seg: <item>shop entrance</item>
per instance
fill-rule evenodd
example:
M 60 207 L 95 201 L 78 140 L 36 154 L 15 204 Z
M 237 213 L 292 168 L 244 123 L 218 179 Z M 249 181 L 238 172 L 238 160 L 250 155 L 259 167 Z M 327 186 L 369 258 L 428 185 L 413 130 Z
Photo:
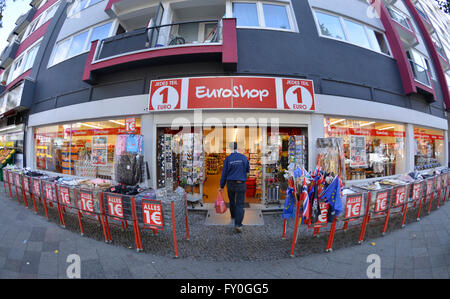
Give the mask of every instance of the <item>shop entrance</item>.
M 163 127 L 157 128 L 157 188 L 176 188 L 180 186 L 184 188 L 191 198 L 196 196 L 204 203 L 214 203 L 220 186 L 220 181 L 224 160 L 231 152 L 229 146 L 230 142 L 237 142 L 239 152 L 243 154 L 249 159 L 250 167 L 247 182 L 246 204 L 265 204 L 278 203 L 285 198 L 285 192 L 287 188 L 287 181 L 284 175 L 289 167 L 307 168 L 307 128 L 279 128 L 275 130 L 270 128 L 251 126 L 236 126 L 232 127 L 199 127 L 175 130 Z M 228 202 L 227 188 L 224 188 L 224 200 Z
M 203 129 L 205 157 L 205 165 L 204 198 L 204 203 L 214 203 L 217 191 L 220 186 L 220 181 L 222 173 L 224 160 L 231 152 L 229 146 L 230 142 L 237 142 L 238 146 L 238 151 L 246 156 L 250 164 L 250 170 L 246 184 L 247 184 L 246 203 L 261 203 L 262 191 L 262 173 L 261 160 L 263 133 L 262 128 L 254 127 L 236 127 L 232 128 L 219 128 Z M 228 202 L 227 188 L 224 188 L 224 198 Z

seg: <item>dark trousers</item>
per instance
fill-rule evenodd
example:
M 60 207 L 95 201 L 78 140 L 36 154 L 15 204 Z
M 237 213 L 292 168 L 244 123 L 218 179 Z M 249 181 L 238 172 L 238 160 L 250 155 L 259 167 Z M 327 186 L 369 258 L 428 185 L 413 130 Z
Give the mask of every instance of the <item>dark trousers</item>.
M 235 219 L 235 226 L 239 227 L 242 226 L 242 222 L 244 217 L 244 208 L 245 200 L 246 186 L 245 182 L 243 183 L 238 183 L 231 181 L 227 181 L 227 189 L 229 200 L 230 206 L 230 210 L 231 218 Z

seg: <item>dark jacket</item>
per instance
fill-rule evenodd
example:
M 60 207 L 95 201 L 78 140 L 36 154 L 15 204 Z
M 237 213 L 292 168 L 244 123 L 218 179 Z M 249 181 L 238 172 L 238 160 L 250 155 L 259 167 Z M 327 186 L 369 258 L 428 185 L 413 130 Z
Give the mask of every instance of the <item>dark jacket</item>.
M 226 158 L 224 162 L 222 174 L 220 182 L 220 188 L 224 188 L 226 181 L 231 180 L 237 180 L 246 182 L 247 178 L 247 174 L 249 171 L 249 162 L 247 158 L 242 154 L 237 152 L 233 152 Z

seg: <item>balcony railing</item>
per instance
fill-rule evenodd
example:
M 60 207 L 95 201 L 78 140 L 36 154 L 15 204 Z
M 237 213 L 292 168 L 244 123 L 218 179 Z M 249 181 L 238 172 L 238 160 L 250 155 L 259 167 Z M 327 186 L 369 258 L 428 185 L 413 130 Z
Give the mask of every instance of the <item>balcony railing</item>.
M 411 60 L 409 60 L 413 74 L 415 80 L 427 86 L 427 87 L 431 87 L 431 82 L 428 70 Z
M 412 31 L 412 29 L 407 19 L 403 16 L 395 11 L 391 9 L 388 9 L 388 11 L 392 19 L 404 27 L 411 31 Z
M 99 41 L 98 50 L 94 58 L 94 62 L 112 57 L 151 50 L 163 48 L 217 44 L 222 44 L 222 20 L 203 20 L 197 21 L 175 23 L 139 29 L 121 34 Z
M 428 16 L 424 13 L 425 12 L 421 10 L 423 9 L 418 8 L 417 6 L 416 9 L 420 16 L 421 15 L 427 22 L 431 22 L 430 21 L 428 18 Z

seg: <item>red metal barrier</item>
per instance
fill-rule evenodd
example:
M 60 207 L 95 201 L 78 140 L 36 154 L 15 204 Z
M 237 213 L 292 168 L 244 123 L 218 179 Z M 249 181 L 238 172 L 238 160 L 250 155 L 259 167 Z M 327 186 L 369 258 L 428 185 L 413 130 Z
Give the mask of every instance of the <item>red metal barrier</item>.
M 420 182 L 415 182 L 411 184 L 410 183 L 408 201 L 406 205 L 403 217 L 402 223 L 402 227 L 406 226 L 405 225 L 405 222 L 407 211 L 409 207 L 418 207 L 418 216 L 420 215 L 421 202 L 424 195 L 424 181 L 418 181 Z M 420 220 L 419 219 L 417 216 L 417 220 Z
M 101 196 L 101 207 L 106 229 L 105 242 L 111 242 L 110 223 L 117 226 L 121 225 L 123 231 L 128 228 L 128 221 L 132 221 L 134 225 L 135 218 L 134 220 L 133 215 L 133 208 L 132 201 L 130 196 L 123 195 L 114 193 L 103 192 L 98 196 Z M 136 248 L 139 249 L 139 242 L 136 230 L 136 226 L 133 225 L 134 232 L 136 245 Z M 118 223 L 113 222 L 117 221 Z
M 347 229 L 350 224 L 353 225 L 361 220 L 361 232 L 365 224 L 366 218 L 367 205 L 369 205 L 370 199 L 368 193 L 360 192 L 362 193 L 347 194 L 344 206 L 343 223 L 343 231 L 348 230 Z M 335 217 L 331 227 L 327 244 L 325 251 L 328 252 L 332 251 L 333 244 L 337 227 L 337 217 Z
M 8 173 L 7 175 L 7 170 L 6 168 L 2 168 L 3 178 L 4 186 L 4 190 L 5 194 L 7 194 L 6 183 L 8 179 L 7 180 Z
M 385 219 L 386 224 L 386 218 L 389 211 L 393 188 L 381 189 L 383 190 L 374 191 L 369 193 L 367 201 L 368 205 L 366 205 L 366 215 L 364 219 L 359 238 L 358 243 L 361 244 L 364 239 L 366 230 L 368 225 L 370 221 L 375 220 L 381 220 Z M 373 205 L 372 203 L 372 199 L 374 196 Z
M 84 229 L 82 219 L 84 217 L 91 220 L 98 221 L 98 224 L 102 226 L 104 235 L 107 234 L 104 221 L 103 220 L 100 208 L 100 203 L 96 204 L 96 200 L 100 202 L 100 200 L 96 197 L 102 192 L 90 190 L 82 188 L 76 188 L 75 191 L 76 207 L 78 211 L 78 217 L 81 235 L 84 235 Z M 93 195 L 97 194 L 97 196 Z
M 390 202 L 388 211 L 386 215 L 385 220 L 384 226 L 382 231 L 382 235 L 384 235 L 387 229 L 388 224 L 389 220 L 391 214 L 404 213 L 406 202 L 407 204 L 408 192 L 409 190 L 407 185 L 402 185 L 404 186 L 397 186 L 392 189 L 392 194 Z
M 23 194 L 26 201 L 28 201 L 27 194 L 29 194 L 31 199 L 32 199 L 34 210 L 36 214 L 37 212 L 37 207 L 35 201 L 31 195 L 31 180 L 28 176 L 24 175 L 22 177 L 23 190 Z
M 41 201 L 41 193 L 42 195 L 41 188 L 40 179 L 38 178 L 33 178 L 30 178 L 31 195 L 33 202 L 35 205 L 36 208 L 36 196 L 38 199 L 40 203 Z M 35 213 L 37 213 L 37 207 L 35 210 Z
M 58 214 L 59 219 L 61 226 L 65 227 L 65 222 L 62 213 L 62 209 L 59 200 L 59 198 L 56 185 L 58 185 L 54 182 L 47 181 L 45 180 L 41 180 L 44 200 L 44 205 L 47 201 L 48 202 L 50 207 L 56 206 Z
M 11 170 L 7 170 L 8 184 L 9 191 L 10 197 L 12 200 L 13 198 L 11 188 L 11 184 L 13 184 L 14 183 L 13 174 Z
M 431 213 L 431 209 L 432 203 L 433 202 L 436 189 L 435 190 L 436 182 L 437 177 L 436 176 L 432 178 L 427 180 L 427 190 L 430 189 L 429 192 L 431 193 L 430 195 L 430 199 L 427 212 L 428 212 L 429 215 Z M 428 180 L 430 181 L 429 186 L 428 184 Z M 428 194 L 428 191 L 427 192 Z

